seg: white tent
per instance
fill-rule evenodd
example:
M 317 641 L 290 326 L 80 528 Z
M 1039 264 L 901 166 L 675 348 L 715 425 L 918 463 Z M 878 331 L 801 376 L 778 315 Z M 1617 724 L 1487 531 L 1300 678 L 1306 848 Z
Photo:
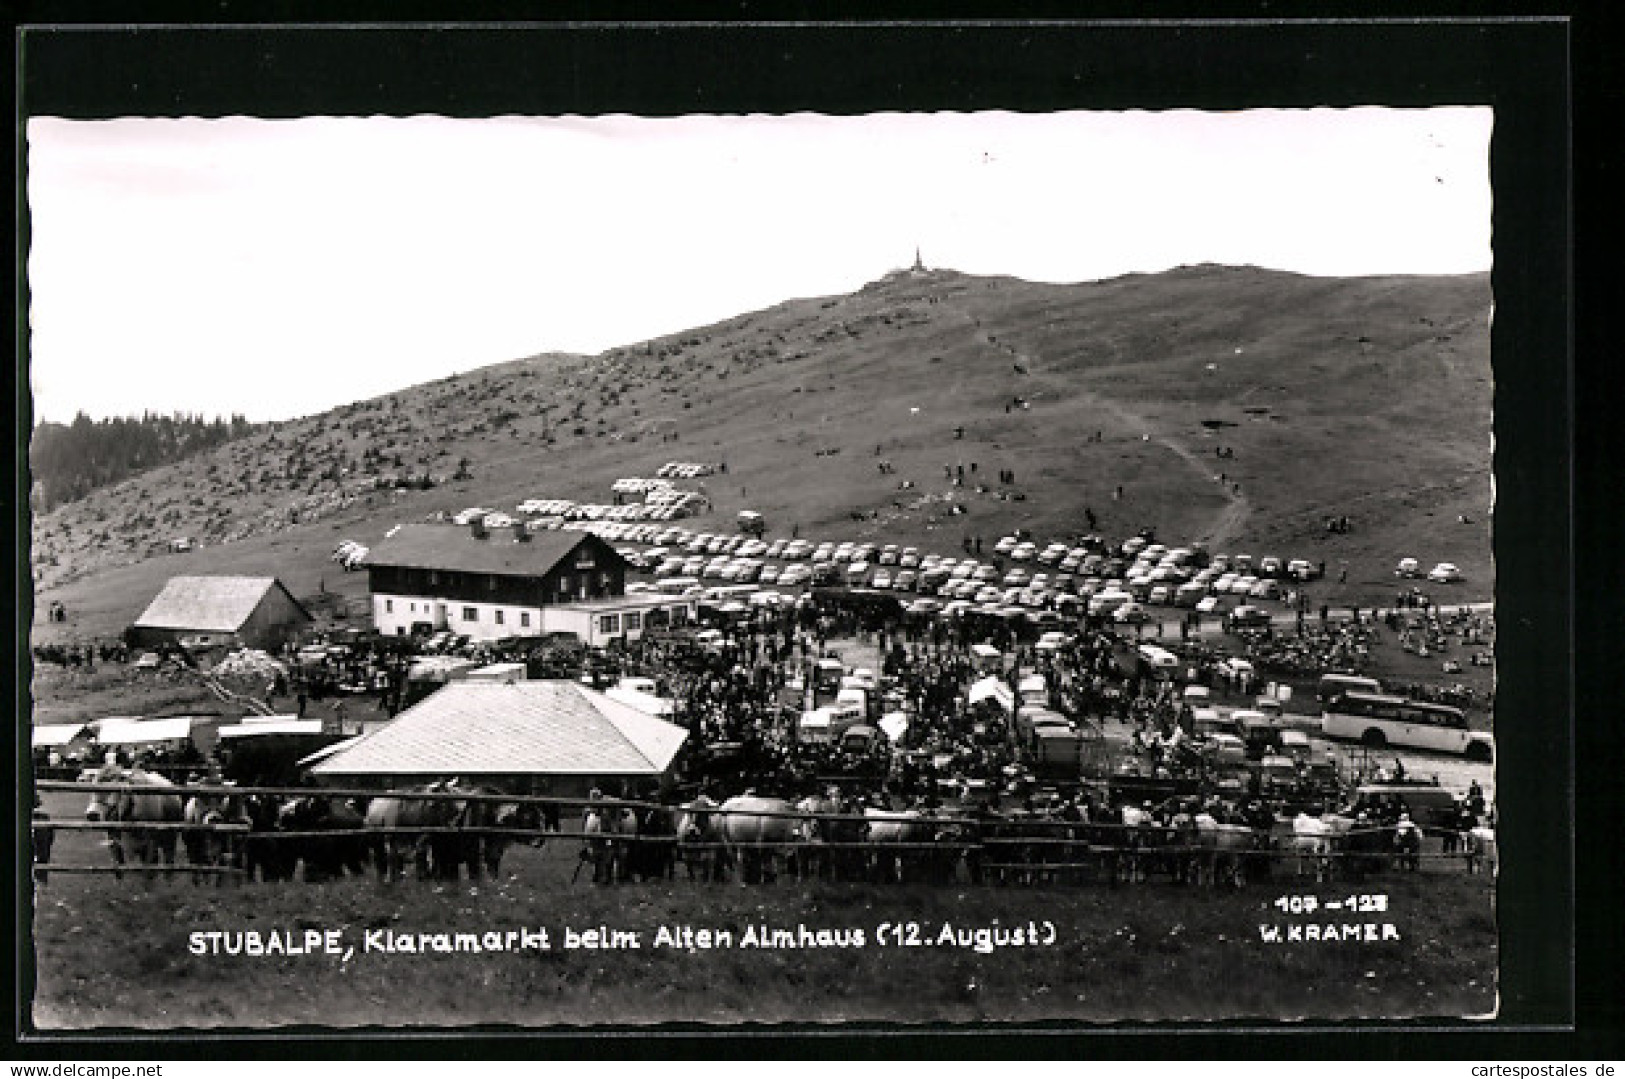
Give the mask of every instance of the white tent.
M 899 743 L 909 727 L 909 720 L 907 714 L 903 712 L 893 712 L 885 715 L 878 722 L 878 726 L 892 743 Z
M 798 736 L 800 741 L 825 743 L 831 739 L 832 716 L 826 709 L 816 709 L 802 713 L 798 726 Z
M 150 720 L 110 719 L 103 721 L 97 729 L 96 738 L 101 745 L 131 745 L 188 740 L 191 733 L 192 717 L 177 716 Z
M 1001 678 L 989 676 L 973 683 L 968 692 L 968 701 L 972 705 L 991 699 L 1007 713 L 1014 711 L 1014 694 L 1006 683 Z
M 292 716 L 248 717 L 240 724 L 220 727 L 219 737 L 223 740 L 274 735 L 320 735 L 323 731 L 323 721 L 319 719 L 302 720 Z
M 32 747 L 37 748 L 58 748 L 69 744 L 87 731 L 84 724 L 51 724 L 32 727 Z

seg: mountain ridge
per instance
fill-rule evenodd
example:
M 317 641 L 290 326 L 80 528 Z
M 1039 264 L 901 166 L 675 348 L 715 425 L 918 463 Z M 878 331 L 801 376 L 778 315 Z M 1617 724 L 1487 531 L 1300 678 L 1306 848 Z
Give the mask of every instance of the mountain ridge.
M 1364 579 L 1432 512 L 1411 556 L 1454 561 L 1489 581 L 1490 276 L 1330 278 L 1207 264 L 1059 286 L 945 270 L 895 271 L 844 295 L 799 298 L 593 355 L 544 353 L 458 374 L 301 419 L 96 494 L 34 522 L 36 590 L 83 603 L 97 577 L 139 580 L 180 569 L 156 551 L 177 534 L 203 542 L 191 564 L 253 563 L 298 582 L 325 587 L 334 532 L 368 543 L 394 523 L 477 504 L 503 510 L 534 496 L 610 502 L 608 484 L 620 476 L 651 475 L 664 460 L 727 461 L 728 473 L 707 485 L 715 510 L 699 527 L 728 529 L 738 508 L 763 510 L 773 529 L 918 543 L 947 551 L 1021 527 L 1057 537 L 1082 532 L 1086 506 L 1110 535 L 1156 526 L 1162 536 L 1280 547 L 1276 553 L 1354 560 Z M 1326 536 L 1325 516 L 1355 516 L 1350 535 Z M 1442 528 L 1465 515 L 1476 528 Z

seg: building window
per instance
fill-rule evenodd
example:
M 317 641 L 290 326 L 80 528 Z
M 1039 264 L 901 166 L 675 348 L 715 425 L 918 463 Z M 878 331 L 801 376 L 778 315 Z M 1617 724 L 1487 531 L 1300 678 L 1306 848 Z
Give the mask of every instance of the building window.
M 574 564 L 576 568 L 580 569 L 589 570 L 595 568 L 596 563 L 593 552 L 588 549 L 583 549 L 578 555 Z
M 488 577 L 487 585 L 490 592 L 496 592 L 498 588 L 499 578 L 494 575 Z
M 465 607 L 463 610 L 463 620 L 466 622 L 476 622 L 478 618 L 477 608 L 473 607 Z
M 498 608 L 494 613 L 494 623 L 499 626 L 504 624 L 504 612 Z
M 530 616 L 529 612 L 520 612 L 520 626 L 527 629 L 530 625 Z
M 439 581 L 439 575 L 437 571 L 429 571 L 428 576 L 429 585 L 438 585 Z
M 386 613 L 393 613 L 393 600 L 387 598 L 385 599 L 384 608 Z
M 617 633 L 619 630 L 619 615 L 604 615 L 600 617 L 600 632 L 607 634 Z
M 605 572 L 600 575 L 601 586 L 606 589 L 610 587 L 612 579 L 612 574 Z
M 406 626 L 397 626 L 396 630 L 397 636 L 404 636 L 406 632 Z
M 567 595 L 571 592 L 572 584 L 572 579 L 569 574 L 560 575 L 559 582 L 559 591 L 561 595 Z
M 625 614 L 625 629 L 629 632 L 636 631 L 641 629 L 642 617 L 641 613 L 637 612 L 629 612 Z

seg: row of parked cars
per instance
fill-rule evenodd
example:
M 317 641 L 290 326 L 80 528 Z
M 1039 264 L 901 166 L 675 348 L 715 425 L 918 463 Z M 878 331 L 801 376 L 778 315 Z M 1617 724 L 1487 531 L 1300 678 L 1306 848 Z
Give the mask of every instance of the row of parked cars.
M 717 466 L 710 463 L 682 462 L 667 462 L 657 470 L 656 475 L 661 478 L 700 478 L 714 474 L 717 470 Z
M 1114 550 L 1098 536 L 1086 536 L 1078 545 L 1051 543 L 1040 549 L 1035 542 L 1007 534 L 995 543 L 993 551 L 1018 562 L 1033 561 L 1066 572 L 1091 573 L 1114 558 L 1131 559 L 1135 564 L 1165 571 L 1212 566 L 1222 570 L 1233 567 L 1238 573 L 1250 572 L 1259 578 L 1306 581 L 1319 576 L 1319 567 L 1305 559 L 1284 560 L 1274 556 L 1263 556 L 1256 560 L 1246 553 L 1209 555 L 1201 545 L 1169 548 L 1140 536 L 1131 537 Z
M 518 504 L 515 515 L 482 507 L 469 507 L 452 516 L 453 523 L 466 526 L 478 521 L 491 530 L 522 525 L 536 531 L 560 527 L 587 529 L 602 523 L 666 522 L 691 515 L 695 502 L 704 502 L 695 492 L 653 491 L 649 501 L 616 505 L 580 503 L 565 499 L 532 499 Z
M 1092 572 L 1082 575 L 1057 569 L 1055 574 L 1016 565 L 1003 572 L 994 562 L 924 553 L 911 546 L 850 541 L 768 540 L 748 536 L 634 528 L 621 533 L 627 539 L 657 542 L 653 549 L 618 548 L 625 558 L 663 578 L 780 585 L 841 584 L 912 593 L 969 606 L 1041 610 L 1058 608 L 1109 616 L 1127 624 L 1152 618 L 1145 605 L 1173 605 L 1218 610 L 1217 597 L 1279 598 L 1277 581 L 1227 569 L 1231 560 L 1222 555 L 1197 569 L 1197 551 L 1132 541 L 1127 547 L 1134 557 L 1090 551 L 1078 563 Z
M 652 568 L 657 577 L 678 582 L 687 579 L 793 587 L 815 583 L 813 569 L 804 565 L 779 565 L 760 558 L 721 554 L 708 558 L 703 555 L 661 557 L 650 567 L 650 555 L 643 554 L 638 557 L 646 568 Z
M 1455 564 L 1447 562 L 1439 562 L 1425 575 L 1428 581 L 1436 583 L 1453 583 L 1463 580 L 1463 575 Z M 1395 571 L 1397 577 L 1414 579 L 1423 576 L 1420 569 L 1420 563 L 1415 558 L 1404 558 L 1398 564 Z

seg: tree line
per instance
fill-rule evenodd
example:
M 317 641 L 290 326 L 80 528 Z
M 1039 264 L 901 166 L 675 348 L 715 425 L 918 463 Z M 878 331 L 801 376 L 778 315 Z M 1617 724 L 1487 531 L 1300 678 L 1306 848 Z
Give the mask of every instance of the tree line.
M 148 411 L 139 416 L 92 420 L 81 411 L 70 424 L 42 422 L 33 429 L 30 452 L 32 474 L 31 505 L 35 512 L 45 512 L 146 470 L 204 452 L 258 430 L 240 414 L 209 420 L 198 414 L 176 413 L 164 416 Z

